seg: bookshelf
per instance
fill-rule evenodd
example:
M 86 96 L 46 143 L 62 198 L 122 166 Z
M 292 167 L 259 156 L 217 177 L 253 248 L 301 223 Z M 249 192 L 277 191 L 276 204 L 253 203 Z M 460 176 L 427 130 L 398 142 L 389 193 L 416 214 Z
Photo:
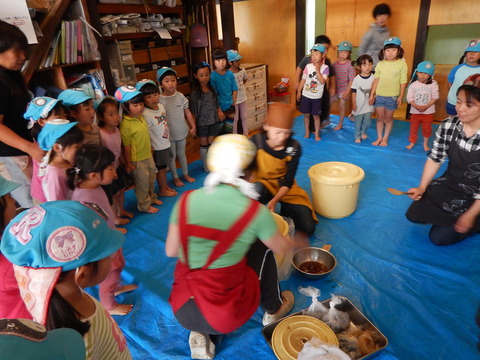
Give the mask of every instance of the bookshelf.
M 43 36 L 39 37 L 38 44 L 29 47 L 29 55 L 28 62 L 23 70 L 24 79 L 31 88 L 37 85 L 52 85 L 62 90 L 66 89 L 69 84 L 67 80 L 73 73 L 83 73 L 94 69 L 101 70 L 98 48 L 90 46 L 91 33 L 87 33 L 87 25 L 80 19 L 67 21 L 70 23 L 67 35 L 65 31 L 68 13 L 73 5 L 82 10 L 85 20 L 90 24 L 90 19 L 87 0 L 56 0 L 46 13 L 40 14 L 36 18 Z

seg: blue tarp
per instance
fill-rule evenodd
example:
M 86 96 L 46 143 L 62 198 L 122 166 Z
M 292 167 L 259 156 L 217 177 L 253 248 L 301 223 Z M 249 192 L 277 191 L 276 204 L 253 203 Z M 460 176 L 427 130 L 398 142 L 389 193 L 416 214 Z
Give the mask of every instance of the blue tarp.
M 334 271 L 321 281 L 311 281 L 293 274 L 288 281 L 282 282 L 282 289 L 290 289 L 296 296 L 294 312 L 308 307 L 310 300 L 298 293 L 298 286 L 315 286 L 321 289 L 321 300 L 329 299 L 332 294 L 346 296 L 388 339 L 389 345 L 375 357 L 382 360 L 399 359 L 480 359 L 480 354 L 475 347 L 479 331 L 475 323 L 475 312 L 480 303 L 480 263 L 478 253 L 480 236 L 476 235 L 458 244 L 446 247 L 435 247 L 428 239 L 428 226 L 409 223 L 404 214 L 411 201 L 407 196 L 394 196 L 387 192 L 387 186 L 405 190 L 418 185 L 426 155 L 420 143 L 413 150 L 406 150 L 409 122 L 395 121 L 389 146 L 384 148 L 372 146 L 371 141 L 375 140 L 375 123 L 369 131 L 369 139 L 360 144 L 353 143 L 353 124 L 346 119 L 343 130 L 333 132 L 334 123 L 321 132 L 321 142 L 303 138 L 303 120 L 300 116 L 296 121 L 294 137 L 302 144 L 303 154 L 296 178 L 300 186 L 311 193 L 307 170 L 319 162 L 341 161 L 359 165 L 365 172 L 365 178 L 360 185 L 357 210 L 351 216 L 341 219 L 329 219 L 321 217 L 310 243 L 314 246 L 331 245 L 338 264 Z M 139 214 L 129 223 L 124 253 L 127 262 L 122 276 L 125 283 L 139 283 L 139 290 L 118 297 L 120 302 L 132 303 L 136 306 L 128 316 L 114 316 L 126 337 L 134 359 L 189 359 L 188 332 L 177 323 L 168 303 L 175 260 L 165 256 L 164 248 L 169 214 L 176 198 L 163 198 L 164 203 L 157 214 Z M 216 359 L 276 359 L 261 333 L 263 312 L 260 308 L 248 323 L 236 331 L 224 337 L 217 349 Z M 199 161 L 189 165 L 190 173 L 197 181 L 179 189 L 183 191 L 200 187 L 205 177 Z M 126 195 L 127 210 L 136 211 L 133 190 Z M 332 115 L 333 123 L 339 118 Z

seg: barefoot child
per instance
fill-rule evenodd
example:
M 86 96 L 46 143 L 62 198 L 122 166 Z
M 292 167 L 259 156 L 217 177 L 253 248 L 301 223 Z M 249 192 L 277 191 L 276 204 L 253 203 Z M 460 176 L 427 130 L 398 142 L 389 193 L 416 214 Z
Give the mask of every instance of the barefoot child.
M 218 104 L 216 93 L 211 84 L 210 79 L 210 65 L 204 61 L 196 64 L 193 69 L 194 78 L 192 82 L 191 105 L 192 112 L 196 119 L 196 124 L 197 134 L 200 139 L 200 155 L 204 171 L 209 172 L 206 162 L 207 154 L 209 147 L 219 132 L 219 121 L 223 121 L 225 117 Z
M 136 83 L 136 87 L 143 95 L 145 107 L 143 115 L 147 122 L 153 151 L 153 156 L 157 172 L 156 176 L 159 190 L 158 196 L 172 197 L 177 195 L 176 191 L 168 186 L 167 179 L 167 166 L 172 162 L 171 144 L 169 138 L 169 130 L 164 106 L 159 103 L 160 90 L 153 80 L 144 79 Z
M 370 127 L 373 110 L 373 106 L 369 103 L 369 99 L 374 77 L 372 73 L 373 61 L 372 57 L 367 54 L 363 54 L 357 59 L 356 63 L 360 70 L 360 74 L 355 77 L 352 84 L 352 111 L 355 115 L 355 142 L 360 143 L 362 139 L 367 139 L 366 131 Z
M 338 46 L 338 59 L 333 64 L 336 76 L 336 94 L 331 100 L 332 105 L 337 100 L 339 100 L 340 106 L 340 120 L 334 130 L 338 130 L 342 129 L 345 116 L 347 103 L 350 97 L 350 92 L 352 83 L 355 76 L 355 70 L 351 64 L 351 57 L 352 47 L 351 43 L 347 41 L 343 41 Z
M 230 71 L 234 74 L 238 89 L 235 105 L 235 114 L 233 126 L 233 132 L 234 134 L 238 133 L 238 122 L 241 121 L 243 135 L 248 136 L 247 113 L 247 103 L 246 105 L 247 96 L 245 86 L 245 84 L 248 79 L 245 69 L 240 67 L 240 61 L 243 57 L 235 50 L 227 50 L 228 61 L 230 66 Z
M 211 73 L 211 83 L 216 92 L 220 108 L 226 117 L 234 117 L 238 89 L 234 74 L 228 69 L 228 59 L 227 52 L 222 48 L 218 48 L 213 51 L 212 57 L 215 70 Z
M 154 184 L 156 175 L 156 171 L 151 152 L 151 146 L 148 126 L 142 114 L 144 109 L 143 96 L 138 90 L 131 86 L 120 86 L 115 93 L 115 99 L 122 104 L 123 114 L 123 119 L 120 126 L 120 131 L 124 148 L 125 161 L 127 174 L 133 172 L 135 184 L 134 190 L 137 200 L 137 207 L 139 211 L 147 213 L 156 213 L 160 210 L 151 205 L 161 205 L 162 203 L 157 197 L 154 191 Z
M 115 156 L 114 166 L 116 169 L 117 176 L 113 181 L 110 187 L 103 187 L 106 192 L 109 191 L 112 195 L 112 207 L 114 212 L 116 225 L 126 225 L 133 216 L 132 213 L 125 211 L 124 206 L 124 195 L 126 186 L 126 181 L 125 158 L 122 149 L 121 137 L 119 128 L 120 116 L 118 109 L 118 102 L 111 96 L 107 96 L 94 103 L 97 116 L 97 120 L 100 128 L 101 143 L 112 151 Z
M 403 59 L 404 51 L 401 45 L 401 40 L 397 37 L 391 37 L 384 41 L 384 46 L 379 55 L 380 60 L 375 69 L 375 76 L 370 97 L 370 104 L 375 104 L 377 115 L 377 139 L 371 144 L 377 146 L 388 146 L 388 139 L 393 127 L 393 116 L 394 112 L 402 103 L 407 83 L 407 67 L 406 63 Z
M 321 100 L 324 90 L 325 84 L 328 78 L 329 72 L 329 68 L 324 64 L 325 50 L 324 45 L 316 44 L 311 48 L 311 58 L 312 62 L 306 65 L 297 92 L 297 98 L 300 102 L 300 112 L 304 114 L 305 138 L 309 138 L 310 135 L 309 124 L 310 113 L 314 116 L 315 133 L 315 141 L 321 140 L 320 135 L 320 119 L 322 100 Z
M 189 108 L 189 103 L 187 98 L 182 94 L 176 90 L 177 86 L 177 73 L 172 69 L 167 67 L 163 67 L 157 71 L 157 82 L 163 91 L 160 97 L 160 103 L 165 107 L 170 136 L 172 159 L 169 165 L 173 180 L 175 186 L 180 187 L 185 185 L 179 178 L 176 166 L 176 158 L 178 158 L 182 171 L 184 180 L 191 183 L 196 180 L 188 174 L 188 167 L 185 149 L 186 147 L 186 141 L 188 134 L 195 137 L 196 129 L 195 120 Z
M 124 234 L 127 232 L 124 228 L 115 228 L 115 218 L 112 207 L 110 205 L 107 196 L 101 186 L 110 184 L 116 176 L 116 172 L 113 164 L 115 159 L 114 154 L 107 148 L 101 145 L 86 144 L 78 149 L 75 160 L 75 167 L 69 173 L 69 186 L 73 191 L 72 200 L 84 203 L 93 203 L 99 206 L 108 216 L 107 223 L 110 228 L 115 229 Z M 112 315 L 127 315 L 132 309 L 134 305 L 124 304 L 118 304 L 115 299 L 116 294 L 137 289 L 136 285 L 132 284 L 124 286 L 120 286 L 120 274 L 125 265 L 125 261 L 121 248 L 111 256 L 111 268 L 109 274 L 105 280 L 100 283 L 99 292 L 100 301 L 107 311 Z
M 417 140 L 419 127 L 422 125 L 423 147 L 426 152 L 430 150 L 428 142 L 432 132 L 432 124 L 434 120 L 435 108 L 435 103 L 439 97 L 439 90 L 437 82 L 433 79 L 434 69 L 434 64 L 429 61 L 424 61 L 419 63 L 412 77 L 412 82 L 408 88 L 407 95 L 407 102 L 411 105 L 410 114 L 410 134 L 409 138 L 410 144 L 405 147 L 409 150 L 413 148 Z
M 124 235 L 117 231 L 109 228 L 99 207 L 93 204 L 84 204 L 74 201 L 56 201 L 42 204 L 26 210 L 15 217 L 8 226 L 1 241 L 1 251 L 14 265 L 14 270 L 23 300 L 34 320 L 45 326 L 50 330 L 61 328 L 70 328 L 79 332 L 83 337 L 87 351 L 85 359 L 98 360 L 108 359 L 127 360 L 132 358 L 124 336 L 116 323 L 99 302 L 82 289 L 93 286 L 103 281 L 109 273 L 111 264 L 110 256 L 120 249 L 125 240 Z
M 81 89 L 68 89 L 59 94 L 58 99 L 62 101 L 63 106 L 68 109 L 68 118 L 72 121 L 78 122 L 77 126 L 83 132 L 84 138 L 83 143 L 87 143 L 100 144 L 100 132 L 98 126 L 94 123 L 95 113 L 93 99 Z
M 40 167 L 39 175 L 43 176 L 42 185 L 44 194 L 47 201 L 64 200 L 69 200 L 71 197 L 71 192 L 68 188 L 67 181 L 67 170 L 73 166 L 76 152 L 81 145 L 84 138 L 80 129 L 76 126 L 76 122 L 71 123 L 67 120 L 55 119 L 47 122 L 38 137 L 38 142 L 41 149 L 48 151 Z

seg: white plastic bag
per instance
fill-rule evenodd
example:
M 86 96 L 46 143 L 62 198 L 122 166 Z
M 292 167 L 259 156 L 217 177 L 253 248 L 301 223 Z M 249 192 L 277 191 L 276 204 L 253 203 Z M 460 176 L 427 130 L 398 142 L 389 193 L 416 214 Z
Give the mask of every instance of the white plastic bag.
M 328 309 L 321 303 L 317 299 L 320 295 L 320 290 L 311 286 L 303 288 L 304 287 L 299 286 L 298 290 L 302 295 L 308 296 L 312 298 L 312 303 L 309 308 L 303 311 L 303 314 L 306 315 L 312 316 L 321 320 L 327 315 Z
M 349 312 L 352 307 L 348 301 L 341 297 L 337 296 L 333 296 L 330 302 L 330 308 L 326 314 L 321 320 L 325 322 L 335 333 L 337 333 L 348 328 L 350 324 L 350 317 Z
M 300 360 L 350 360 L 350 357 L 341 350 L 336 346 L 331 344 L 326 343 L 316 337 L 312 337 L 309 341 L 304 344 L 303 349 L 299 353 L 297 359 Z

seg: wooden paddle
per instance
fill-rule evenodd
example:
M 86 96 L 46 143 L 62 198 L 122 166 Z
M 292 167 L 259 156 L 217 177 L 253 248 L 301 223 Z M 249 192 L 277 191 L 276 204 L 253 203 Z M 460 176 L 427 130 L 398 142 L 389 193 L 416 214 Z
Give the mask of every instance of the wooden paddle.
M 391 193 L 395 195 L 410 195 L 414 193 L 401 191 L 393 188 L 387 188 L 387 190 Z

